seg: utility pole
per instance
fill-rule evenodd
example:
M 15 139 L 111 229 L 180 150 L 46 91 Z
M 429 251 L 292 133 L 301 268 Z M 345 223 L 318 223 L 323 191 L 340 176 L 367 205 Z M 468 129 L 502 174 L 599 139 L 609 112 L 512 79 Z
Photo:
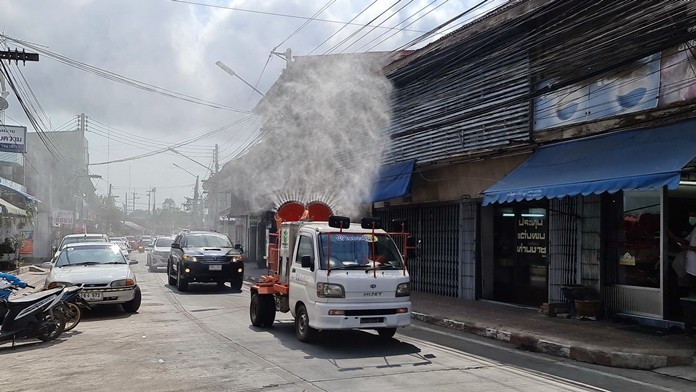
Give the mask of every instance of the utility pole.
M 148 190 L 146 192 L 148 196 L 148 218 L 151 215 L 150 210 L 150 205 L 151 199 L 152 189 Z
M 152 189 L 153 197 L 153 201 L 152 206 L 153 216 L 156 212 L 156 187 L 153 187 Z
M 218 144 L 215 144 L 214 155 L 214 166 L 215 172 L 212 174 L 217 174 L 219 171 L 219 148 Z
M 124 212 L 125 217 L 129 216 L 128 215 L 128 192 L 126 192 L 125 195 Z
M 132 193 L 132 212 L 134 212 L 136 210 L 135 205 L 136 199 L 139 199 L 139 197 L 136 197 L 136 193 L 134 190 Z

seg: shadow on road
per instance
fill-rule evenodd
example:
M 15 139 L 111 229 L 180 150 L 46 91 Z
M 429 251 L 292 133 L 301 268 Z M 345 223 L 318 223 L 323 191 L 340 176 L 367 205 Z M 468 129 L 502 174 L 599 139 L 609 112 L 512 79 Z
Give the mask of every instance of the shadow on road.
M 110 305 L 96 305 L 91 307 L 91 309 L 82 309 L 80 322 L 89 322 L 110 319 L 123 319 L 128 318 L 134 314 L 130 313 L 126 313 L 120 305 L 116 304 L 112 304 Z
M 183 292 L 178 290 L 175 285 L 164 284 L 166 288 L 179 295 L 189 295 L 212 294 L 223 294 L 238 293 L 242 293 L 242 290 L 232 290 L 227 284 L 223 287 L 219 287 L 216 283 L 200 283 L 190 282 L 187 291 Z
M 382 357 L 406 355 L 420 355 L 420 348 L 412 344 L 400 341 L 398 335 L 392 338 L 382 338 L 375 331 L 365 330 L 331 331 L 323 331 L 319 333 L 317 339 L 311 343 L 300 342 L 295 335 L 294 322 L 290 321 L 276 321 L 272 328 L 259 328 L 251 326 L 248 328 L 259 333 L 268 333 L 275 337 L 278 341 L 289 349 L 302 351 L 306 353 L 305 359 L 315 358 L 324 359 L 344 359 L 374 357 Z M 430 362 L 426 357 L 424 361 Z

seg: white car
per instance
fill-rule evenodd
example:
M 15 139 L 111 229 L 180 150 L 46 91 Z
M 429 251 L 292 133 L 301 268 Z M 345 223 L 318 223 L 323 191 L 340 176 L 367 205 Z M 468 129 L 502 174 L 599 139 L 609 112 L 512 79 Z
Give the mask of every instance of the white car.
M 109 242 L 109 237 L 105 234 L 70 234 L 63 237 L 59 245 L 53 248 L 54 255 L 51 261 L 54 261 L 57 256 L 62 249 L 69 244 L 81 242 Z
M 105 242 L 85 242 L 67 245 L 61 250 L 53 263 L 47 262 L 42 266 L 51 268 L 44 284 L 44 289 L 49 289 L 61 286 L 83 285 L 83 289 L 79 295 L 91 305 L 114 304 L 121 304 L 124 310 L 129 313 L 136 313 L 141 303 L 141 291 L 137 284 L 135 275 L 130 268 L 130 264 L 137 264 L 135 260 L 127 260 L 118 245 Z
M 169 259 L 170 249 L 174 239 L 173 237 L 158 237 L 154 242 L 153 248 L 147 255 L 147 265 L 150 272 L 156 272 L 160 268 L 166 268 Z

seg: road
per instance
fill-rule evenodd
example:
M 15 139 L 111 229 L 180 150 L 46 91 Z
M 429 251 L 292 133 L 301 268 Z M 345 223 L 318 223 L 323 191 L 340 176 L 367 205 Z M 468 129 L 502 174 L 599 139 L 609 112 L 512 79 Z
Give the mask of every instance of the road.
M 125 314 L 118 306 L 99 308 L 87 313 L 78 327 L 51 343 L 24 343 L 13 349 L 7 344 L 0 345 L 0 391 L 41 391 L 46 390 L 97 391 L 128 390 L 149 391 L 518 391 L 592 391 L 599 390 L 670 391 L 693 390 L 694 383 L 649 372 L 614 369 L 582 364 L 553 357 L 523 352 L 506 345 L 417 323 L 397 334 L 394 339 L 383 341 L 371 332 L 326 333 L 317 343 L 310 345 L 296 341 L 291 315 L 279 314 L 273 329 L 261 330 L 250 326 L 248 314 L 249 294 L 247 286 L 240 293 L 210 285 L 192 285 L 189 292 L 181 293 L 166 284 L 166 274 L 147 272 L 142 254 L 136 254 L 139 264 L 134 266 L 143 294 L 142 306 L 137 314 Z

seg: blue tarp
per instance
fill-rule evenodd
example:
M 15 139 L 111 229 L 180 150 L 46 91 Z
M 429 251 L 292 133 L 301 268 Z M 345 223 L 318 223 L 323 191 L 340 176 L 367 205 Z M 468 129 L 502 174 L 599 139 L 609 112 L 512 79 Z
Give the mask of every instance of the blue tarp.
M 388 200 L 393 198 L 403 196 L 410 193 L 411 179 L 415 164 L 415 159 L 395 164 L 382 166 L 374 186 L 372 197 L 372 202 Z
M 483 205 L 507 202 L 579 195 L 600 194 L 604 192 L 614 193 L 620 190 L 639 190 L 658 189 L 666 185 L 671 190 L 678 187 L 681 169 L 696 157 L 696 120 L 656 128 L 625 131 L 541 147 L 525 162 L 484 192 Z

